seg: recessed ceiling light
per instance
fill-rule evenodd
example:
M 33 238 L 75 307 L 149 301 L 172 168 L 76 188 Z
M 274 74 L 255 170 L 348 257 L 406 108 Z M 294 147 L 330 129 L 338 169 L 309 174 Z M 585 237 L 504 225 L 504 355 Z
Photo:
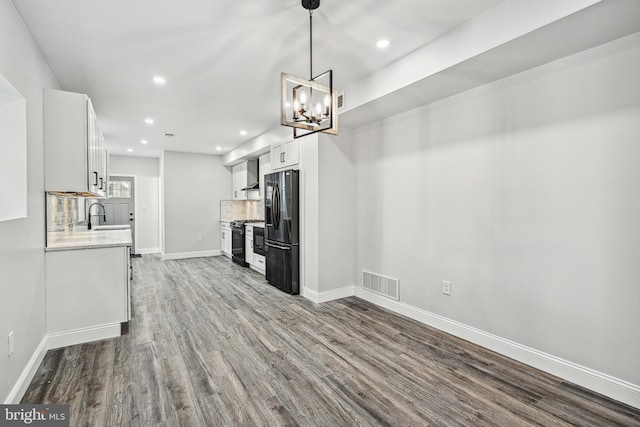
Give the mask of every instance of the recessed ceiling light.
M 247 135 L 247 131 L 245 130 L 241 130 L 240 133 L 240 135 L 245 136 Z
M 390 41 L 387 39 L 381 39 L 376 42 L 376 46 L 381 49 L 387 48 L 390 44 Z
M 144 139 L 141 139 L 140 142 L 142 144 L 148 144 L 148 140 Z
M 133 152 L 134 150 L 130 148 L 126 150 L 129 152 Z
M 218 146 L 217 145 L 216 150 L 221 151 L 222 149 L 222 147 Z
M 153 124 L 154 122 L 155 121 L 151 118 L 145 118 L 145 123 L 149 124 Z
M 165 78 L 161 76 L 154 76 L 153 78 L 153 82 L 158 85 L 164 85 L 166 82 Z

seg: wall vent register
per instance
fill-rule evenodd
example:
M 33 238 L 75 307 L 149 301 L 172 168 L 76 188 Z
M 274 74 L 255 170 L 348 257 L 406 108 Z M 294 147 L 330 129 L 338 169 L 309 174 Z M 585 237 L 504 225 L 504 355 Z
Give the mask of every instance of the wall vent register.
M 399 279 L 364 270 L 362 270 L 362 288 L 368 291 L 374 292 L 376 293 L 395 300 L 399 300 Z

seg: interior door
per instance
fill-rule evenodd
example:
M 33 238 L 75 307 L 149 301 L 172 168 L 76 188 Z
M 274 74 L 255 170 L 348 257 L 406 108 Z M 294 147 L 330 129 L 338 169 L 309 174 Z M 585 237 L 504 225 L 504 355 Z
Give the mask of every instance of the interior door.
M 106 225 L 130 225 L 132 234 L 132 254 L 135 254 L 135 196 L 134 181 L 133 177 L 119 176 L 110 176 L 108 188 L 108 198 L 103 202 L 106 213 Z

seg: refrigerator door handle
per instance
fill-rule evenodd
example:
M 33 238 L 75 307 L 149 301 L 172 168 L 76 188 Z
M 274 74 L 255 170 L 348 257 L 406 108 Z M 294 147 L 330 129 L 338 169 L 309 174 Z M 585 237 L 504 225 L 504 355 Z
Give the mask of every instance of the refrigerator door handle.
M 269 218 L 267 218 L 269 224 L 270 223 L 272 226 L 274 223 L 274 192 L 275 188 L 272 188 L 271 191 L 271 201 L 270 199 L 271 204 L 271 208 L 269 212 Z
M 291 247 L 288 247 L 277 245 L 267 242 L 266 245 L 266 246 L 271 247 L 278 249 L 290 251 L 291 249 Z
M 274 182 L 271 194 L 271 202 L 270 221 L 275 231 L 278 229 L 277 214 L 277 182 Z
M 279 230 L 280 220 L 280 194 L 279 183 L 275 181 L 274 186 L 273 194 L 272 211 L 273 225 L 275 230 Z

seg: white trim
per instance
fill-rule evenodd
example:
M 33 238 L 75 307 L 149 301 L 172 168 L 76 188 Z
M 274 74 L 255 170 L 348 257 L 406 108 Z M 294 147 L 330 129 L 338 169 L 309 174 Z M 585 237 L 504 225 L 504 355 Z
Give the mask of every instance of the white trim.
M 218 256 L 222 255 L 221 250 L 211 250 L 209 251 L 188 252 L 182 253 L 177 253 L 163 254 L 163 260 L 185 259 L 190 258 L 209 257 L 214 256 Z
M 138 191 L 137 174 L 127 174 L 109 173 L 109 177 L 113 176 L 116 177 L 133 178 L 134 196 L 134 218 L 137 218 L 138 214 L 138 194 L 137 196 Z M 135 246 L 138 241 L 138 228 L 139 227 L 135 226 L 133 236 L 133 243 L 134 245 L 132 249 L 134 253 L 138 253 Z
M 50 334 L 47 337 L 47 349 L 53 349 L 63 347 L 121 336 L 121 323 L 111 323 L 103 325 Z
M 321 303 L 354 295 L 362 299 L 453 335 L 459 337 L 506 356 L 634 407 L 640 408 L 640 386 L 628 382 L 517 343 L 413 306 L 376 295 L 353 285 L 319 293 L 306 287 L 302 287 L 302 296 L 316 303 Z M 5 404 L 18 403 L 32 380 L 45 355 L 47 350 L 82 343 L 120 336 L 121 328 L 120 322 L 101 326 L 47 335 L 38 346 L 18 380 L 5 400 Z
M 33 354 L 14 386 L 5 400 L 4 404 L 18 404 L 32 381 L 48 350 L 105 339 L 121 336 L 121 323 L 112 323 L 93 327 L 80 329 L 45 335 Z
M 301 295 L 306 298 L 316 303 L 322 303 L 348 297 L 355 295 L 355 286 L 347 286 L 338 288 L 322 292 L 318 292 L 303 286 L 302 290 Z
M 146 254 L 154 254 L 161 253 L 161 252 L 160 248 L 140 248 L 142 249 L 138 249 L 136 253 L 141 255 Z
M 47 336 L 45 336 L 36 349 L 32 356 L 5 400 L 3 404 L 18 404 L 21 400 L 34 377 L 39 367 L 45 356 L 48 349 L 47 344 Z
M 506 356 L 566 380 L 634 407 L 640 408 L 640 386 L 608 375 L 523 345 L 444 317 L 401 302 L 388 299 L 366 291 L 360 288 L 355 288 L 355 296 L 418 321 Z

